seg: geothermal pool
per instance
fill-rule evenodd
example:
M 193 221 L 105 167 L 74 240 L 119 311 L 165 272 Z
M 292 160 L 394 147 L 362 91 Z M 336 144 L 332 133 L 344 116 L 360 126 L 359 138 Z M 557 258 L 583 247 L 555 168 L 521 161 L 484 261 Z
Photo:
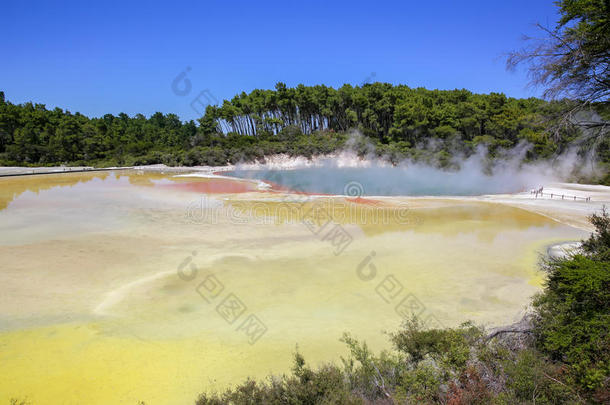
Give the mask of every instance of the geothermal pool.
M 531 212 L 499 204 L 463 199 L 426 198 L 314 197 L 263 188 L 255 181 L 131 171 L 116 171 L 0 178 L 0 361 L 4 375 L 0 379 L 0 402 L 27 397 L 33 404 L 80 403 L 163 404 L 192 403 L 200 391 L 220 389 L 245 378 L 289 371 L 296 343 L 310 365 L 333 359 L 346 352 L 338 339 L 347 330 L 376 350 L 389 347 L 382 331 L 397 330 L 403 316 L 416 315 L 430 326 L 452 326 L 469 319 L 482 324 L 504 324 L 517 320 L 533 294 L 540 289 L 542 275 L 535 268 L 540 255 L 552 243 L 583 238 L 586 233 Z M 377 194 L 360 172 L 353 172 L 348 181 L 360 180 L 368 196 Z M 314 192 L 342 194 L 340 181 L 334 187 Z
M 408 167 L 376 166 L 368 167 L 348 167 L 326 166 L 299 168 L 289 170 L 273 169 L 239 169 L 225 174 L 239 178 L 258 179 L 291 190 L 313 193 L 335 195 L 360 196 L 467 196 L 521 192 L 537 186 L 537 179 L 534 172 L 528 176 L 512 167 L 505 170 L 498 169 L 493 175 L 488 175 L 483 172 L 479 163 L 467 161 L 459 171 L 443 171 L 430 166 L 415 165 Z

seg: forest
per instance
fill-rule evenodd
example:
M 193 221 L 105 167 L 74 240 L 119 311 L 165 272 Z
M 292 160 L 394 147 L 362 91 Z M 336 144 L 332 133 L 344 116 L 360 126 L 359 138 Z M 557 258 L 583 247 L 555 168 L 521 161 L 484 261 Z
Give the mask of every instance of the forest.
M 575 126 L 552 130 L 557 117 L 574 103 L 568 100 L 550 102 L 535 98 L 515 99 L 500 93 L 476 94 L 466 90 L 429 90 L 385 83 L 375 83 L 358 86 L 344 85 L 338 89 L 321 85 L 290 88 L 283 83 L 277 83 L 274 90 L 254 90 L 249 93 L 243 92 L 218 106 L 208 105 L 205 114 L 196 121 L 183 122 L 177 115 L 157 112 L 149 117 L 139 114 L 131 117 L 124 113 L 93 118 L 58 108 L 47 109 L 45 105 L 32 103 L 12 104 L 0 91 L 0 164 L 25 166 L 66 165 L 125 166 L 162 163 L 169 165 L 221 165 L 257 159 L 277 153 L 305 156 L 330 153 L 344 147 L 350 133 L 357 130 L 364 136 L 356 149 L 361 154 L 370 153 L 371 145 L 378 156 L 397 162 L 406 158 L 431 160 L 441 165 L 448 165 L 451 157 L 456 151 L 467 154 L 472 152 L 480 145 L 486 146 L 492 155 L 499 148 L 511 148 L 524 141 L 532 144 L 527 159 L 549 158 L 562 152 L 570 142 L 579 137 L 579 128 Z M 607 140 L 597 147 L 598 158 L 605 162 L 610 161 Z

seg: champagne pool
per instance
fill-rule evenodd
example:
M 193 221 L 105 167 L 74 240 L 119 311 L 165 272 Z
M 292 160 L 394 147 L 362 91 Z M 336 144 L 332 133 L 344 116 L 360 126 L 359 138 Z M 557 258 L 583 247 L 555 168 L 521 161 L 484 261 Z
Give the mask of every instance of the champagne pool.
M 344 167 L 326 166 L 298 168 L 288 170 L 266 169 L 238 169 L 226 174 L 237 177 L 262 180 L 287 189 L 311 193 L 335 195 L 400 196 L 469 196 L 519 192 L 536 186 L 536 179 L 513 170 L 500 171 L 493 175 L 485 175 L 479 166 L 471 167 L 466 163 L 461 171 L 443 171 L 430 166 L 395 167 L 391 166 L 356 167 Z
M 303 196 L 260 187 L 259 181 L 187 176 L 139 171 L 115 171 L 0 178 L 0 361 L 4 375 L 0 379 L 0 403 L 25 396 L 32 404 L 138 404 L 167 404 L 192 403 L 200 392 L 221 389 L 246 378 L 289 371 L 296 344 L 310 364 L 337 360 L 347 352 L 339 339 L 346 330 L 376 350 L 390 347 L 383 332 L 398 329 L 404 316 L 417 315 L 430 326 L 453 326 L 469 319 L 481 324 L 496 325 L 517 321 L 534 293 L 540 290 L 542 275 L 536 268 L 541 255 L 550 244 L 586 237 L 585 232 L 522 209 L 496 203 L 454 198 L 352 198 L 327 196 L 299 199 Z M 382 194 L 366 176 L 367 171 L 356 171 L 325 189 L 316 189 L 314 176 L 307 191 L 341 195 L 346 182 L 359 181 L 368 196 L 408 194 L 397 188 Z M 477 189 L 455 189 L 445 194 L 476 194 Z M 304 220 L 314 209 L 327 216 Z M 274 181 L 289 188 L 297 183 Z M 300 174 L 286 171 L 286 178 Z M 421 194 L 437 194 L 423 188 Z

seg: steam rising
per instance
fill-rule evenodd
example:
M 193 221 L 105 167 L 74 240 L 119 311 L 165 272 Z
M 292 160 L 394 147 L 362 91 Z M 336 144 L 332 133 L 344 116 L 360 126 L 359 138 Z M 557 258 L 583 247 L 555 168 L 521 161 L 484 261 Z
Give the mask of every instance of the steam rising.
M 512 149 L 500 151 L 500 158 L 490 159 L 487 149 L 480 147 L 474 154 L 467 156 L 457 154 L 451 159 L 450 169 L 440 169 L 435 162 L 429 163 L 416 162 L 408 159 L 393 165 L 387 159 L 375 157 L 374 148 L 369 146 L 370 152 L 366 158 L 361 158 L 352 150 L 354 143 L 359 139 L 355 138 L 348 142 L 346 150 L 334 155 L 318 156 L 311 159 L 300 157 L 294 158 L 284 155 L 278 155 L 268 158 L 262 163 L 237 165 L 234 176 L 266 180 L 290 188 L 312 193 L 335 194 L 342 195 L 346 184 L 356 181 L 362 185 L 363 193 L 368 196 L 395 195 L 433 196 L 444 195 L 476 195 L 514 193 L 529 190 L 553 182 L 569 181 L 575 174 L 591 176 L 595 174 L 596 165 L 581 158 L 575 150 L 570 150 L 550 161 L 541 161 L 525 164 L 524 158 L 531 145 L 523 143 Z

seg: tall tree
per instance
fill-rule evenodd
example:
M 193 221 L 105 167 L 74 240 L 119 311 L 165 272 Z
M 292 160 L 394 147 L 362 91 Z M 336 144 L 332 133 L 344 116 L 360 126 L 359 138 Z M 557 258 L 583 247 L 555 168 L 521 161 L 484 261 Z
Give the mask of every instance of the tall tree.
M 560 19 L 552 29 L 537 24 L 543 35 L 540 39 L 526 38 L 529 45 L 519 51 L 512 52 L 507 59 L 507 68 L 512 69 L 521 64 L 527 64 L 532 86 L 545 87 L 544 96 L 549 100 L 565 97 L 572 100 L 565 108 L 555 110 L 556 114 L 549 116 L 547 127 L 555 140 L 559 140 L 562 136 L 561 132 L 576 132 L 580 134 L 574 142 L 581 145 L 581 152 L 593 155 L 604 155 L 608 145 L 608 135 L 610 131 L 610 121 L 607 120 L 610 115 L 610 0 L 560 0 L 555 2 L 559 9 Z
M 547 28 L 539 24 L 538 26 L 544 35 L 541 39 L 528 38 L 529 46 L 519 51 L 509 54 L 508 67 L 513 68 L 522 63 L 528 63 L 532 84 L 546 87 L 544 95 L 548 98 L 566 97 L 580 100 L 587 103 L 600 102 L 608 102 L 610 98 L 610 0 L 562 0 L 557 2 L 561 17 L 554 28 Z

